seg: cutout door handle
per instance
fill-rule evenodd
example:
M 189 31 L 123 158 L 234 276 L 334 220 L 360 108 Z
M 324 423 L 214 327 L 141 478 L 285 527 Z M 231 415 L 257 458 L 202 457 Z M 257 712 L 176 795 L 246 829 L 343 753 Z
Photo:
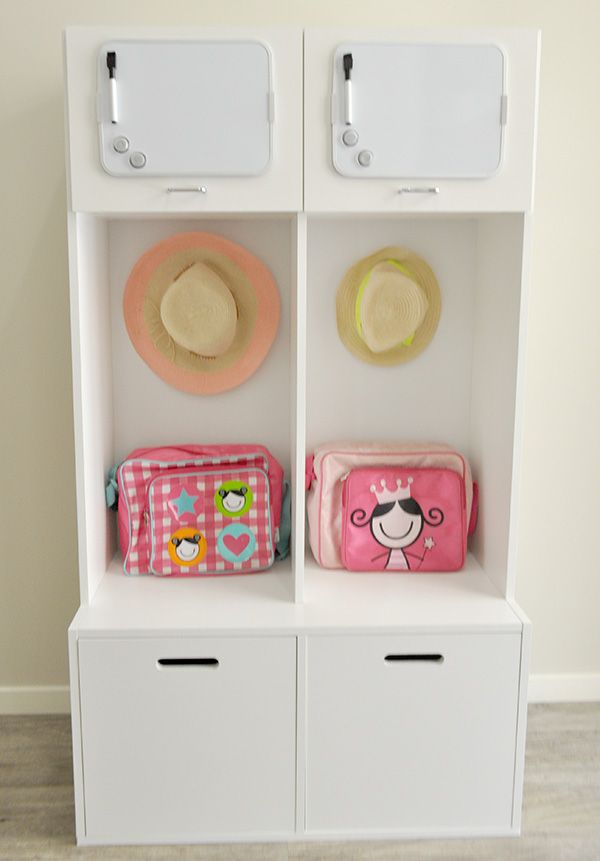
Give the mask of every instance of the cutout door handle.
M 162 658 L 157 661 L 158 667 L 169 667 L 200 666 L 204 666 L 219 667 L 219 661 L 215 658 Z

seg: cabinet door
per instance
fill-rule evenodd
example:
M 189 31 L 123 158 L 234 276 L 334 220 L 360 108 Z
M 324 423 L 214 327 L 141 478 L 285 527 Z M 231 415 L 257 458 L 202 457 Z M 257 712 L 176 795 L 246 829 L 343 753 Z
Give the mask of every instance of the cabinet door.
M 295 738 L 296 642 L 294 638 L 84 639 L 79 641 L 80 685 L 86 836 L 90 842 L 166 842 L 265 833 L 290 836 L 295 827 Z
M 309 29 L 305 35 L 305 208 L 309 211 L 441 212 L 522 211 L 531 209 L 537 100 L 538 33 L 530 30 L 432 31 L 356 31 Z
M 208 213 L 223 212 L 296 211 L 302 207 L 302 32 L 296 29 L 103 27 L 70 27 L 66 33 L 66 77 L 71 209 L 97 213 L 144 212 Z M 112 54 L 113 72 L 107 65 Z
M 309 637 L 307 660 L 307 805 L 306 824 L 308 832 L 395 833 L 507 832 L 511 826 L 520 652 L 520 634 L 457 635 Z

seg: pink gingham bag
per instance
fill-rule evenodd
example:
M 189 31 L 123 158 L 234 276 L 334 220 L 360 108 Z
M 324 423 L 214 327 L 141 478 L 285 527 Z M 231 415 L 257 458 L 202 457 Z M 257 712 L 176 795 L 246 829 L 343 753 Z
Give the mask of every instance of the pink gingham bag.
M 270 568 L 280 547 L 280 528 L 283 492 L 283 469 L 267 449 L 258 445 L 188 445 L 134 450 L 116 469 L 107 487 L 107 503 L 113 507 L 118 503 L 119 539 L 125 573 L 164 576 L 204 576 L 252 573 Z

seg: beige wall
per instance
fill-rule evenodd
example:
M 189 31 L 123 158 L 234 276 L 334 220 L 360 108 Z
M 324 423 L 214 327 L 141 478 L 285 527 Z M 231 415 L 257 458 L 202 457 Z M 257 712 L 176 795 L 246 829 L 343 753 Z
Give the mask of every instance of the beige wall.
M 161 24 L 335 24 L 467 26 L 540 26 L 543 36 L 538 175 L 526 383 L 527 399 L 522 490 L 521 543 L 518 597 L 535 624 L 534 673 L 600 673 L 600 570 L 599 513 L 600 459 L 597 454 L 600 420 L 598 324 L 600 320 L 599 236 L 600 166 L 599 56 L 600 2 L 579 0 L 486 0 L 377 0 L 366 5 L 355 0 L 231 0 L 215 4 L 214 0 L 19 0 L 0 0 L 1 146 L 5 171 L 1 192 L 0 231 L 2 252 L 1 361 L 2 547 L 0 611 L 0 686 L 59 685 L 67 683 L 66 627 L 77 606 L 76 543 L 65 222 L 61 46 L 61 29 L 68 24 L 120 23 Z

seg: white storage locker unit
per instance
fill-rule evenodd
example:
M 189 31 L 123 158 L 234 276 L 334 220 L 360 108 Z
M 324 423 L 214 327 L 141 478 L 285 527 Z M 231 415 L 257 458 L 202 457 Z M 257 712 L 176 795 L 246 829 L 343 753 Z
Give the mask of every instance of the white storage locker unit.
M 220 30 L 117 28 L 72 28 L 66 36 L 70 187 L 69 225 L 80 557 L 81 605 L 69 631 L 78 842 L 83 844 L 502 834 L 519 833 L 523 773 L 529 624 L 514 602 L 522 365 L 535 134 L 538 34 L 520 31 L 428 33 L 328 30 Z M 293 557 L 251 577 L 178 579 L 123 576 L 115 549 L 114 515 L 104 508 L 104 479 L 109 467 L 138 445 L 184 442 L 263 442 L 281 460 L 293 484 Z M 267 48 L 272 76 L 270 162 L 257 175 L 111 175 L 102 167 L 95 101 L 99 51 L 136 40 L 258 43 Z M 480 520 L 464 570 L 455 574 L 383 575 L 319 569 L 304 543 L 304 457 L 316 444 L 338 439 L 422 438 L 449 442 L 468 455 L 481 488 Z M 216 397 L 191 396 L 169 388 L 141 362 L 128 340 L 121 315 L 121 295 L 129 269 L 146 248 L 165 236 L 191 229 L 214 231 L 243 244 L 267 263 L 281 291 L 282 319 L 277 339 L 263 366 L 243 386 Z M 360 137 L 360 57 L 365 44 L 377 60 L 377 46 L 421 47 L 430 59 L 433 46 L 487 46 L 486 56 L 501 57 L 501 78 L 495 77 L 501 162 L 490 176 L 365 176 L 345 175 L 336 164 L 340 52 L 354 51 L 354 117 Z M 408 246 L 430 262 L 442 289 L 442 316 L 436 336 L 421 357 L 393 369 L 365 365 L 345 350 L 335 331 L 335 292 L 345 270 L 360 257 L 386 244 Z M 204 191 L 167 192 L 167 186 L 188 186 Z

